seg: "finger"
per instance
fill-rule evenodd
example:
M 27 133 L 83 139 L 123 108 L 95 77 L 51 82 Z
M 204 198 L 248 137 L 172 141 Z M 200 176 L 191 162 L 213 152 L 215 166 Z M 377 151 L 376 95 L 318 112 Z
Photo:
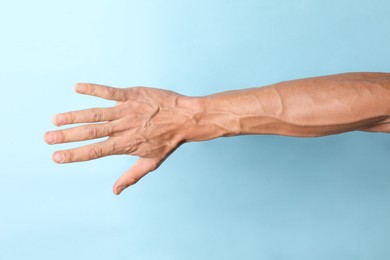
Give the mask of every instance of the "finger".
M 102 142 L 91 144 L 76 148 L 67 150 L 57 151 L 53 154 L 53 160 L 57 163 L 67 163 L 85 161 L 91 160 L 95 159 L 114 154 L 116 154 L 115 147 L 115 143 L 111 138 Z
M 69 112 L 58 114 L 53 117 L 53 122 L 56 126 L 60 126 L 69 124 L 84 123 L 100 122 L 107 121 L 111 121 L 119 118 L 120 114 L 116 106 L 111 108 L 94 108 L 76 111 Z
M 76 127 L 55 131 L 50 131 L 45 134 L 45 139 L 46 143 L 51 144 L 57 144 L 71 142 L 88 140 L 105 137 L 111 135 L 113 132 L 113 123 L 106 123 L 104 124 L 94 124 Z
M 114 194 L 118 195 L 125 189 L 131 185 L 133 185 L 136 183 L 143 177 L 148 173 L 154 170 L 158 167 L 158 160 L 151 158 L 144 158 L 142 157 L 138 159 L 138 160 L 133 166 L 133 167 L 123 174 L 116 182 L 113 187 L 113 190 Z
M 77 93 L 82 94 L 90 95 L 102 98 L 109 100 L 120 101 L 125 101 L 127 100 L 126 96 L 126 92 L 124 89 L 111 87 L 97 84 L 85 83 L 77 83 L 74 88 Z

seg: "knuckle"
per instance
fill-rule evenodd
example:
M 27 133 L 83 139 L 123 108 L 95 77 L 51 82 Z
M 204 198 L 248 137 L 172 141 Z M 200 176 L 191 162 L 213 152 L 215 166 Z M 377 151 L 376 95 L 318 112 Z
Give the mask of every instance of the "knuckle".
M 62 143 L 67 141 L 66 135 L 65 135 L 64 131 L 60 130 L 61 131 L 57 131 L 57 134 L 56 132 L 55 137 L 56 143 Z
M 110 145 L 110 154 L 117 154 L 118 152 L 117 146 L 116 142 L 112 142 Z
M 90 159 L 94 159 L 102 157 L 103 155 L 101 147 L 97 146 L 95 146 L 90 148 L 88 154 Z
M 73 123 L 77 123 L 77 118 L 75 113 L 73 112 L 68 112 L 70 113 L 66 113 L 68 114 L 64 116 L 65 121 L 70 120 L 68 121 L 71 125 Z
M 137 144 L 133 142 L 129 142 L 129 144 L 128 142 L 124 148 L 124 153 L 129 154 L 134 154 L 136 153 L 138 149 L 138 145 Z
M 64 151 L 64 154 L 65 162 L 71 162 L 75 161 L 75 155 L 74 151 L 70 150 L 66 151 Z
M 95 109 L 92 114 L 93 116 L 93 120 L 96 122 L 102 121 L 104 117 L 104 111 L 101 109 Z
M 130 176 L 127 178 L 126 185 L 131 186 L 129 185 L 133 185 L 136 184 L 139 180 L 138 178 L 132 177 Z
M 117 93 L 117 89 L 116 88 L 108 87 L 107 89 L 106 87 L 107 95 L 110 97 L 115 97 Z
M 127 154 L 126 149 L 126 148 L 122 139 L 118 139 L 110 136 L 108 139 L 109 142 L 112 142 L 112 154 Z
M 105 129 L 106 135 L 112 135 L 115 131 L 115 127 L 111 124 L 107 124 L 104 129 Z
M 151 163 L 150 171 L 152 171 L 156 170 L 159 166 L 159 161 L 156 160 Z
M 88 137 L 93 139 L 98 137 L 98 131 L 96 127 L 90 126 L 86 126 L 86 133 Z
M 87 84 L 86 86 L 90 93 L 95 93 L 96 89 L 94 84 Z

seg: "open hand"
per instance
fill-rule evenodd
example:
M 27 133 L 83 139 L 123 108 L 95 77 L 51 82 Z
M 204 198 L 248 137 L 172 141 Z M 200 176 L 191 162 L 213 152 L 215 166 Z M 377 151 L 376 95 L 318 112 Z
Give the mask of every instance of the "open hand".
M 158 168 L 165 159 L 186 140 L 185 133 L 191 124 L 194 108 L 191 98 L 174 92 L 160 89 L 143 87 L 117 88 L 94 84 L 84 83 L 78 83 L 75 87 L 76 93 L 90 95 L 110 100 L 118 101 L 116 106 L 107 108 L 95 108 L 58 114 L 53 119 L 53 123 L 58 126 L 80 123 L 89 123 L 84 125 L 61 130 L 46 132 L 44 139 L 49 144 L 56 144 L 108 137 L 106 140 L 72 149 L 57 151 L 53 154 L 53 160 L 58 163 L 65 163 L 85 161 L 99 158 L 104 156 L 122 154 L 135 155 L 140 157 L 136 163 L 116 181 L 113 187 L 113 192 L 118 195 L 127 187 L 134 184 L 148 173 Z

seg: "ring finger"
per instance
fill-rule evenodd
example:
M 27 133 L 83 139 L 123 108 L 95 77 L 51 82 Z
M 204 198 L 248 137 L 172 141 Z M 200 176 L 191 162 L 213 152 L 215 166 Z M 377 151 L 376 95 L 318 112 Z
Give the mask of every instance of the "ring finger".
M 114 125 L 113 122 L 108 122 L 110 123 L 93 124 L 75 127 L 62 130 L 50 131 L 45 134 L 45 141 L 49 144 L 56 144 L 72 142 L 88 140 L 105 137 L 111 135 L 113 132 Z

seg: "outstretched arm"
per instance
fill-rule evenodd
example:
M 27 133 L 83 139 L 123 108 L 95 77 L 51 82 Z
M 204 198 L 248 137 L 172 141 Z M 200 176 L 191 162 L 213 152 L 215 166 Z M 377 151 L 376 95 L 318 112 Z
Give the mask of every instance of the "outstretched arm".
M 58 163 L 79 162 L 117 154 L 126 154 L 140 156 L 135 165 L 118 179 L 113 188 L 114 194 L 119 194 L 127 187 L 135 183 L 145 175 L 154 170 L 176 149 L 185 142 L 210 140 L 218 137 L 248 134 L 272 134 L 302 137 L 315 137 L 357 130 L 380 132 L 390 132 L 390 73 L 346 73 L 341 74 L 288 81 L 262 87 L 222 92 L 203 97 L 189 97 L 170 91 L 145 87 L 115 88 L 94 84 L 80 83 L 75 86 L 75 92 L 117 101 L 116 106 L 108 108 L 95 108 L 58 114 L 53 119 L 54 124 L 58 126 L 79 123 L 88 123 L 85 125 L 61 130 L 46 132 L 45 139 L 48 144 L 55 144 L 109 137 L 104 141 L 68 150 L 58 151 L 53 154 L 53 160 Z

